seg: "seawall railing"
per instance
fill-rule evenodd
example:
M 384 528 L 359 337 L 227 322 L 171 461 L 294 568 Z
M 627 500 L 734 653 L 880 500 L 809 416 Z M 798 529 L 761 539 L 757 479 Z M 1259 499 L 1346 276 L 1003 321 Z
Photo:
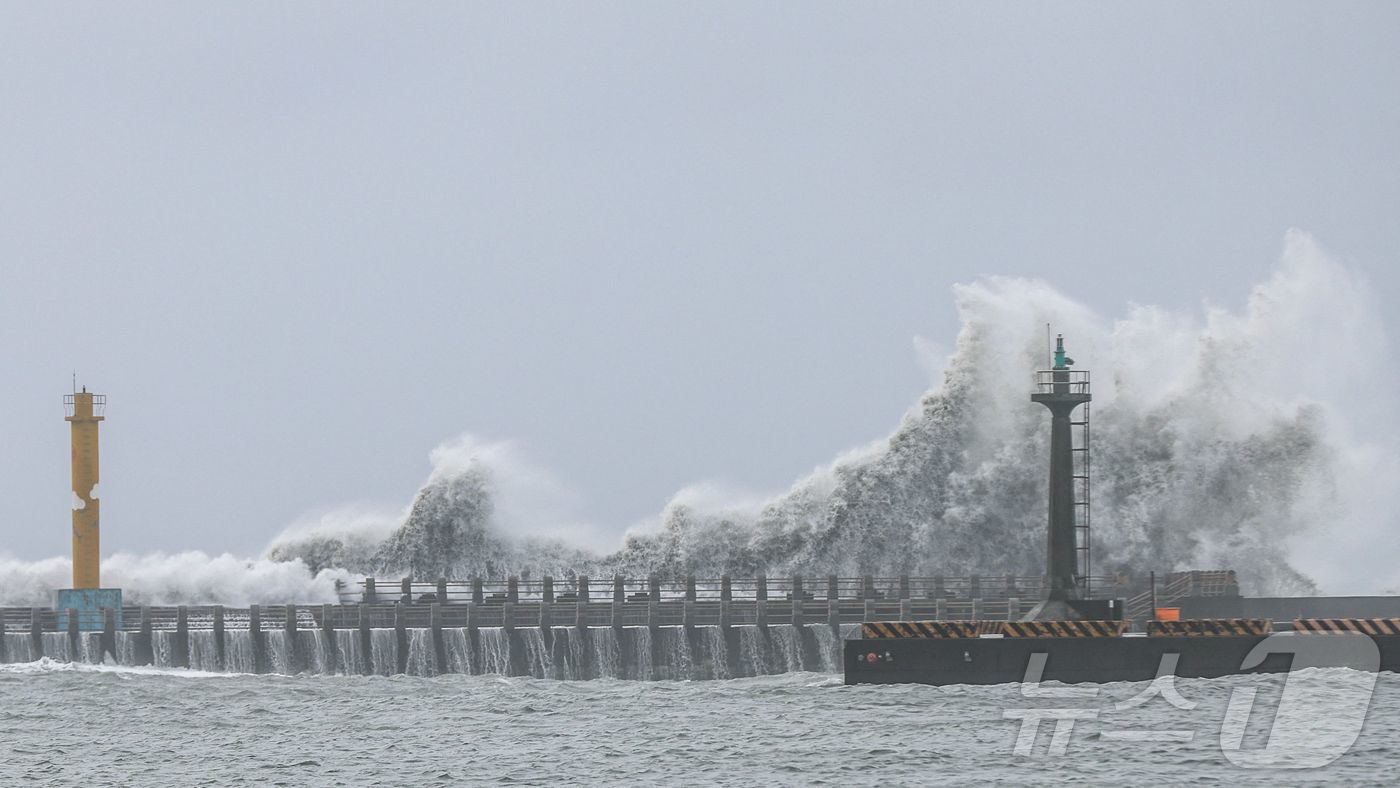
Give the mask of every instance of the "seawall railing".
M 1151 572 L 1148 586 L 1126 600 L 1125 617 L 1135 622 L 1144 622 L 1153 616 L 1155 607 L 1173 607 L 1188 597 L 1240 597 L 1238 581 L 1235 570 L 1190 570 L 1162 573 Z
M 662 626 L 762 626 L 772 623 L 803 625 L 822 623 L 831 625 L 886 620 L 945 619 L 950 620 L 1009 619 L 1021 616 L 1038 602 L 1034 599 L 1007 598 L 959 600 L 771 600 L 623 602 L 507 602 L 496 604 L 389 603 L 385 604 L 252 606 L 243 609 L 220 606 L 124 606 L 121 628 L 116 627 L 116 617 L 104 609 L 104 631 L 142 632 L 247 629 L 253 631 L 319 629 L 331 630 L 365 628 L 547 628 L 555 626 L 595 627 Z M 0 608 L 0 634 L 77 631 L 78 617 L 66 618 L 68 630 L 60 630 L 61 612 L 50 608 L 10 608 Z
M 1002 598 L 1040 598 L 1046 587 L 1044 576 L 994 575 L 948 576 L 881 576 L 843 577 L 832 575 L 816 578 L 799 576 L 698 578 L 693 576 L 666 578 L 654 575 L 643 579 L 619 575 L 602 579 L 580 576 L 567 578 L 539 577 L 475 578 L 466 580 L 398 578 L 366 578 L 353 587 L 338 590 L 343 603 L 363 602 L 372 604 L 384 601 L 466 603 L 611 601 L 622 602 L 685 600 L 689 601 L 782 600 L 866 600 L 934 599 L 959 600 Z M 1093 578 L 1094 587 L 1105 597 L 1126 588 L 1127 578 Z

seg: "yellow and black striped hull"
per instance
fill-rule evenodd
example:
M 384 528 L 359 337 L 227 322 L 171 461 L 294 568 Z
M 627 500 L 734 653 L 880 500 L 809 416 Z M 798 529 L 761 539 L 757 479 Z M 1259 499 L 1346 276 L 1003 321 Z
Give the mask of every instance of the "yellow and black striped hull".
M 1037 622 L 1034 627 L 1022 622 L 910 622 L 867 624 L 862 627 L 862 637 L 845 641 L 845 683 L 997 684 L 1025 682 L 1034 655 L 1045 654 L 1041 679 L 1069 683 L 1094 683 L 1153 680 L 1166 657 L 1171 656 L 1179 677 L 1211 678 L 1244 673 L 1280 673 L 1291 669 L 1294 655 L 1278 651 L 1279 641 L 1269 643 L 1270 652 L 1259 661 L 1250 660 L 1252 650 L 1274 635 L 1271 622 L 1247 619 L 1221 619 L 1217 620 L 1172 622 L 1147 634 L 1123 636 L 1110 629 L 1083 626 L 1088 622 Z M 1282 635 L 1286 638 L 1308 638 L 1310 651 L 1335 639 L 1339 661 L 1352 658 L 1356 652 L 1346 647 L 1340 635 L 1366 636 L 1377 644 L 1381 670 L 1400 672 L 1400 619 L 1318 619 L 1295 622 L 1295 632 Z
M 911 638 L 934 639 L 959 639 L 976 638 L 985 635 L 999 635 L 1004 637 L 1117 637 L 1126 632 L 1129 623 L 1120 621 L 1089 621 L 1068 620 L 1035 622 L 981 621 L 871 622 L 862 624 L 862 639 L 892 639 Z
M 1329 619 L 1295 619 L 1293 623 L 1293 631 L 1303 634 L 1338 634 L 1359 633 L 1371 636 L 1400 636 L 1400 618 L 1349 618 L 1345 619 L 1331 618 Z

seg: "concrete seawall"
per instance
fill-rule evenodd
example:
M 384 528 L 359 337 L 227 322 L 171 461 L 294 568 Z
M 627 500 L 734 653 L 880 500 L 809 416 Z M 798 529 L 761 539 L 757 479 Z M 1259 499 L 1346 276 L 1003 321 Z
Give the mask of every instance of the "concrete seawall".
M 609 678 L 724 678 L 803 670 L 840 671 L 840 643 L 860 622 L 934 620 L 1018 620 L 1043 597 L 1044 577 L 992 576 L 768 578 L 761 575 L 747 578 L 573 578 L 557 583 L 550 577 L 420 581 L 366 578 L 356 589 L 341 588 L 341 605 L 127 607 L 102 611 L 101 631 L 79 631 L 76 617 L 48 608 L 0 608 L 0 662 L 24 662 L 42 658 L 252 673 L 409 674 L 488 673 L 568 679 Z
M 840 642 L 860 621 L 955 617 L 1016 618 L 1031 608 L 1033 600 L 799 600 L 668 601 L 466 604 L 428 604 L 208 607 L 127 607 L 119 629 L 110 610 L 105 612 L 102 632 L 78 632 L 75 617 L 65 618 L 48 608 L 0 609 L 0 662 L 23 662 L 41 659 L 180 667 L 225 672 L 411 675 L 479 673 L 556 678 L 700 679 L 737 677 L 805 670 L 836 672 L 840 669 Z M 66 631 L 58 630 L 59 620 L 72 622 Z

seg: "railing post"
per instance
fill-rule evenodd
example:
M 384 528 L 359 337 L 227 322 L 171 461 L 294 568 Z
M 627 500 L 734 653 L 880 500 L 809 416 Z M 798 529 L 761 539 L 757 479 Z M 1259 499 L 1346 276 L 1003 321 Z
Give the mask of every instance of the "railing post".
M 513 604 L 519 602 L 519 578 L 515 576 L 510 576 L 507 580 L 507 601 Z
M 899 578 L 899 598 L 902 600 L 908 600 L 912 599 L 911 584 L 911 578 L 907 575 L 901 575 Z
M 502 622 L 503 630 L 508 633 L 514 630 L 515 626 L 514 617 L 515 607 L 515 603 L 511 602 L 506 602 L 501 605 L 502 613 Z
M 791 624 L 795 629 L 800 627 L 804 624 L 803 609 L 803 599 L 799 596 L 795 594 L 791 604 Z
M 697 588 L 695 575 L 691 574 L 686 576 L 685 581 L 685 599 L 690 602 L 695 602 L 697 599 Z
M 413 603 L 413 595 L 412 580 L 408 576 L 401 579 L 401 596 L 400 601 L 406 604 Z
M 364 588 L 362 596 L 362 602 L 368 604 L 373 604 L 377 603 L 376 584 L 375 578 L 371 577 L 366 577 L 364 581 Z
M 589 577 L 580 575 L 576 581 L 576 594 L 578 601 L 586 603 L 590 600 L 590 590 Z
M 864 600 L 864 607 L 863 620 L 867 622 L 875 621 L 874 600 L 867 596 Z
M 755 592 L 757 601 L 766 602 L 768 598 L 767 578 L 765 574 L 759 574 L 756 578 L 756 590 Z
M 548 604 L 553 603 L 555 599 L 554 588 L 554 582 L 552 576 L 546 575 L 542 579 L 542 589 L 543 603 Z
M 828 623 L 835 634 L 839 637 L 841 620 L 840 619 L 840 605 L 839 600 L 833 597 L 827 600 L 827 611 Z
M 935 620 L 946 620 L 947 616 L 946 603 L 946 599 L 941 596 L 935 599 Z
M 625 590 L 624 579 L 622 575 L 618 574 L 613 576 L 613 601 L 616 603 L 621 603 L 625 601 Z
M 1020 600 L 1016 597 L 1008 597 L 1007 604 L 1007 621 L 1018 621 L 1020 617 Z
M 839 584 L 837 576 L 833 574 L 826 577 L 827 585 L 827 600 L 839 600 Z
M 437 601 L 444 604 L 448 602 L 448 586 L 446 578 L 439 578 L 437 582 Z
M 658 576 L 653 574 L 648 577 L 649 596 L 649 600 L 653 602 L 660 602 L 660 581 Z
M 726 574 L 721 576 L 720 600 L 724 602 L 732 601 L 732 578 Z
M 875 598 L 876 590 L 873 576 L 867 574 L 862 577 L 863 597 L 868 600 Z
M 933 595 L 935 599 L 943 599 L 947 597 L 945 578 L 941 575 L 935 575 L 933 579 Z
M 912 600 L 905 598 L 899 599 L 899 613 L 900 621 L 908 622 L 913 620 L 912 609 Z
M 803 580 L 801 576 L 793 576 L 791 580 L 792 585 L 791 598 L 795 601 L 799 600 L 803 598 Z
M 980 576 L 975 574 L 970 576 L 969 581 L 969 597 L 972 599 L 980 599 L 982 595 L 981 592 L 981 580 Z
M 484 603 L 484 584 L 482 578 L 472 578 L 471 582 L 472 594 L 472 602 L 479 605 Z

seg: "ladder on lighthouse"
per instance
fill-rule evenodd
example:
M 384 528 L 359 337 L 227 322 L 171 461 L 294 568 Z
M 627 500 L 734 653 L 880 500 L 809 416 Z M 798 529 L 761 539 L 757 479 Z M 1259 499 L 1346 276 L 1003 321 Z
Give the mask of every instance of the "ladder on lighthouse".
M 1091 550 L 1090 527 L 1091 520 L 1090 491 L 1091 462 L 1090 443 L 1090 403 L 1085 402 L 1081 407 L 1079 420 L 1072 419 L 1072 452 L 1074 459 L 1073 473 L 1076 550 L 1078 573 L 1077 580 L 1081 587 L 1082 598 L 1092 598 L 1091 575 Z

